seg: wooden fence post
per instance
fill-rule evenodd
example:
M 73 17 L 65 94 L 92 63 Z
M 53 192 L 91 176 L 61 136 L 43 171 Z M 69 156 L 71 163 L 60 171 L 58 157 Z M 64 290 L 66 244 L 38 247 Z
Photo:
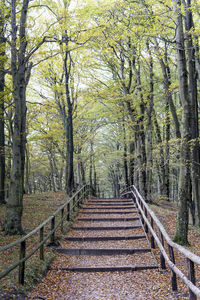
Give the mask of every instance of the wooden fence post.
M 84 198 L 84 190 L 82 190 L 81 193 L 81 204 L 83 204 Z
M 73 199 L 73 213 L 75 211 L 75 207 L 76 199 L 76 195 Z
M 83 202 L 85 199 L 86 187 L 87 186 L 84 186 L 83 191 Z
M 40 247 L 40 260 L 44 260 L 44 245 L 43 243 Z M 40 230 L 40 242 L 42 242 L 44 238 L 44 227 L 41 227 Z
M 25 269 L 25 261 L 19 264 L 19 284 L 24 285 L 24 281 Z M 20 260 L 24 258 L 25 258 L 26 252 L 26 241 L 22 241 L 20 244 L 20 256 L 19 254 Z
M 192 261 L 188 258 L 187 259 L 187 264 L 188 274 L 188 278 L 195 286 L 196 281 L 195 277 L 195 273 L 194 262 Z M 197 298 L 195 294 L 189 289 L 189 300 L 196 300 Z
M 144 207 L 143 203 L 140 203 L 140 205 L 142 209 L 143 213 L 144 211 Z M 141 213 L 141 219 L 143 226 L 144 224 L 144 219 Z
M 161 251 L 160 253 L 160 257 L 161 267 L 162 269 L 166 269 L 166 266 L 164 257 Z M 164 246 L 164 242 L 163 235 L 161 231 L 159 231 L 160 233 L 160 240 L 162 244 L 163 248 Z
M 177 281 L 176 274 L 171 268 L 171 281 L 172 289 L 173 291 L 177 291 Z M 168 247 L 170 259 L 175 265 L 175 260 L 173 247 L 171 247 L 168 243 Z
M 151 248 L 154 249 L 155 249 L 155 242 L 153 234 L 151 232 Z M 152 216 L 151 218 L 151 224 L 153 230 L 154 228 L 154 224 Z
M 77 198 L 78 203 L 77 204 L 78 208 L 80 208 L 81 195 L 78 193 Z
M 145 212 L 145 216 L 147 219 L 148 216 L 146 206 L 144 210 Z M 148 227 L 145 221 L 145 232 L 148 233 Z
M 51 220 L 51 231 L 53 231 L 55 227 L 55 215 Z M 51 244 L 52 243 L 56 242 L 55 241 L 55 232 L 53 232 L 50 237 Z
M 64 212 L 64 208 L 62 208 L 61 213 L 61 233 L 63 233 L 63 222 Z
M 67 206 L 67 221 L 71 220 L 70 219 L 70 203 L 68 203 Z

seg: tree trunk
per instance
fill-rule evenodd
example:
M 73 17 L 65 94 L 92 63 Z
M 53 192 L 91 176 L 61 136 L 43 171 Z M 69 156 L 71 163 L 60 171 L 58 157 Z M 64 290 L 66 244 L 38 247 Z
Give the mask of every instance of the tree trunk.
M 28 143 L 26 146 L 26 152 L 25 150 L 26 155 L 24 156 L 26 156 L 25 163 L 25 185 L 24 190 L 25 194 L 28 194 L 29 190 L 29 186 L 30 186 L 29 182 L 30 172 L 30 163 L 29 154 Z
M 147 198 L 150 203 L 152 199 L 152 174 L 153 164 L 152 147 L 152 127 L 151 118 L 149 119 L 148 117 L 147 132 L 147 167 L 146 175 L 147 177 Z
M 146 132 L 147 140 L 147 157 L 146 172 L 147 180 L 146 178 L 147 184 L 147 199 L 150 203 L 152 200 L 152 183 L 153 185 L 152 179 L 153 159 L 152 150 L 153 152 L 152 139 L 153 132 L 152 119 L 152 114 L 154 103 L 153 104 L 154 98 L 154 83 L 153 78 L 154 80 L 153 67 L 153 60 L 151 51 L 149 46 L 149 42 L 147 42 L 147 48 L 149 55 L 150 58 L 149 71 L 150 82 L 149 87 L 149 92 L 148 101 L 149 101 L 147 109 L 147 134 Z
M 80 169 L 80 159 L 78 155 L 78 158 L 76 172 L 77 176 L 76 174 L 77 178 L 77 184 L 79 188 L 82 186 L 81 174 Z
M 5 1 L 3 0 L 4 1 L 0 1 L 0 6 L 1 4 L 0 11 L 0 205 L 6 203 L 5 198 L 5 143 L 4 124 L 4 94 L 5 74 L 4 66 L 5 64 L 5 48 L 4 25 L 4 9 Z
M 193 140 L 192 149 L 192 163 L 191 167 L 192 179 L 192 189 L 193 199 L 191 203 L 189 203 L 192 216 L 193 220 L 193 225 L 200 225 L 200 180 L 199 176 L 200 172 L 200 147 L 198 138 L 199 138 L 198 113 L 197 90 L 197 81 L 195 61 L 195 51 L 193 43 L 193 39 L 190 31 L 194 26 L 193 22 L 191 6 L 191 0 L 187 0 L 185 10 L 185 20 L 186 38 L 186 42 L 188 61 L 189 86 L 189 93 L 191 105 L 191 139 Z
M 13 90 L 13 95 L 15 106 L 14 126 L 13 135 L 13 158 L 10 182 L 9 197 L 6 209 L 6 214 L 4 227 L 6 234 L 22 234 L 23 232 L 21 221 L 23 208 L 24 177 L 25 154 L 26 134 L 26 88 L 28 81 L 29 75 L 26 68 L 25 55 L 27 43 L 26 40 L 26 27 L 27 13 L 29 2 L 29 0 L 23 0 L 21 12 L 19 34 L 19 50 L 17 50 L 17 42 L 16 19 L 16 0 L 11 0 L 11 26 L 12 32 L 11 55 Z
M 181 143 L 180 170 L 179 182 L 178 203 L 178 211 L 174 241 L 181 244 L 188 244 L 188 205 L 191 201 L 190 174 L 190 151 L 189 142 L 191 138 L 190 131 L 190 120 L 191 116 L 190 111 L 190 103 L 188 85 L 188 81 L 185 50 L 183 26 L 181 10 L 180 11 L 181 3 L 179 0 L 174 0 L 174 9 L 176 21 L 177 28 L 176 29 L 176 44 L 178 65 L 179 87 L 180 97 L 183 109 L 182 118 L 182 139 Z
M 93 171 L 93 145 L 91 141 L 90 146 L 90 156 L 89 163 L 90 161 L 89 170 L 89 184 L 92 189 L 93 185 L 93 177 L 92 179 L 93 175 L 92 177 L 93 173 L 92 175 Z
M 124 146 L 123 153 L 123 157 L 124 173 L 124 182 L 126 186 L 129 186 L 128 174 L 128 170 L 127 155 L 127 151 L 126 136 L 126 131 L 125 126 L 123 121 L 123 138 Z
M 82 182 L 84 186 L 86 183 L 85 175 L 85 171 L 84 166 L 82 160 L 80 160 L 80 168 L 81 170 Z
M 134 154 L 135 146 L 134 142 L 130 142 L 129 149 L 130 154 L 129 167 L 129 185 L 133 185 L 134 183 Z
M 114 198 L 119 198 L 120 196 L 120 190 L 119 179 L 118 172 L 113 171 L 113 178 L 114 194 Z
M 74 151 L 73 130 L 73 103 L 71 99 L 69 86 L 71 70 L 71 58 L 70 51 L 68 51 L 68 38 L 66 34 L 66 43 L 65 41 L 66 49 L 64 61 L 65 82 L 65 89 L 67 105 L 67 165 L 68 169 L 67 174 L 67 178 L 66 187 L 68 195 L 71 195 L 74 189 L 74 165 L 73 159 Z
M 167 95 L 166 100 L 166 137 L 165 156 L 166 160 L 165 163 L 166 167 L 165 168 L 165 192 L 168 199 L 169 199 L 170 194 L 170 190 L 169 183 L 170 185 L 169 176 L 169 144 L 168 142 L 170 138 L 170 120 L 169 116 L 168 107 L 169 107 L 171 112 L 175 128 L 175 132 L 176 136 L 177 139 L 181 139 L 180 123 L 178 117 L 174 103 L 172 97 L 172 92 L 170 91 L 171 79 L 171 75 L 170 68 L 168 62 L 168 58 L 166 50 L 165 53 L 165 62 L 161 57 L 160 60 L 160 64 L 162 69 L 163 77 L 163 82 L 165 90 L 165 94 Z M 177 158 L 178 161 L 180 158 L 178 153 Z M 175 191 L 175 184 L 174 187 L 173 191 Z M 166 44 L 166 48 L 167 50 L 167 46 Z M 176 195 L 172 194 L 174 195 L 172 198 Z
M 176 108 L 174 104 L 172 96 L 172 92 L 170 90 L 171 81 L 170 74 L 170 69 L 166 58 L 166 63 L 161 57 L 160 55 L 160 59 L 159 59 L 162 71 L 163 77 L 163 81 L 166 97 L 172 116 L 175 128 L 176 136 L 177 138 L 181 138 L 180 125 L 178 118 L 177 111 L 176 113 Z M 157 46 L 158 48 L 158 43 Z
M 164 187 L 164 194 L 166 198 L 166 200 L 170 201 L 170 178 L 169 180 L 170 172 L 170 165 L 169 167 L 170 159 L 170 150 L 169 146 L 170 134 L 170 125 L 169 108 L 169 104 L 167 100 L 166 105 L 166 111 L 165 134 L 165 170 Z
M 52 187 L 53 192 L 56 192 L 56 190 L 54 176 L 54 168 L 53 164 L 52 151 L 52 145 L 50 145 L 51 149 L 49 149 L 48 160 L 49 158 L 50 172 L 50 179 Z
M 72 112 L 72 107 L 71 102 L 69 105 L 69 99 L 68 101 L 68 139 L 67 145 L 68 151 L 67 150 L 68 158 L 68 168 L 67 187 L 67 192 L 70 196 L 71 195 L 74 189 L 74 164 L 73 160 L 74 152 L 73 131 L 73 127 Z
M 196 70 L 198 77 L 198 84 L 200 88 L 200 63 L 199 46 L 198 36 L 197 35 L 193 35 L 194 41 L 195 58 L 195 64 Z
M 130 150 L 132 162 L 131 169 L 135 172 L 130 171 L 133 177 L 132 178 L 133 181 L 135 186 L 139 189 L 139 173 L 137 165 L 136 165 L 138 161 L 137 156 L 137 137 L 138 139 L 137 131 L 138 129 L 135 118 L 135 112 L 131 106 L 131 104 L 129 100 L 126 101 L 126 105 L 129 115 L 129 116 L 131 120 L 133 125 L 132 126 L 133 131 L 135 139 L 135 141 L 130 144 Z M 133 156 L 135 151 L 135 160 Z M 133 165 L 133 170 L 132 168 Z
M 134 64 L 135 74 L 136 72 L 137 87 L 138 93 L 140 97 L 140 116 L 138 119 L 136 127 L 135 125 L 136 143 L 137 162 L 139 170 L 139 190 L 142 196 L 146 199 L 147 194 L 146 183 L 146 154 L 145 141 L 144 122 L 145 106 L 144 104 L 142 91 L 141 87 L 140 66 L 139 64 L 138 68 L 137 70 L 135 65 Z
M 154 122 L 156 135 L 157 141 L 159 148 L 160 157 L 159 157 L 157 166 L 158 172 L 158 180 L 159 182 L 158 187 L 158 191 L 160 191 L 160 195 L 163 196 L 164 194 L 165 175 L 165 167 L 164 150 L 162 140 L 161 132 L 159 124 L 157 119 L 155 110 L 153 110 L 154 116 Z
M 58 177 L 59 182 L 58 187 L 61 192 L 63 189 L 63 178 L 64 168 L 63 167 L 64 163 L 64 159 L 62 159 L 62 164 L 61 162 L 62 167 L 60 169 Z
M 62 190 L 62 183 L 63 171 L 63 167 L 60 168 L 60 172 L 59 169 L 57 165 L 55 149 L 55 146 L 52 142 L 52 161 L 53 167 L 55 178 L 55 188 L 60 191 Z M 63 158 L 62 156 L 62 161 L 61 165 L 63 166 L 64 160 L 63 162 Z
M 94 158 L 93 160 L 93 167 L 94 179 L 94 183 L 93 187 L 94 191 L 94 196 L 96 196 L 97 192 L 97 175 L 95 165 Z

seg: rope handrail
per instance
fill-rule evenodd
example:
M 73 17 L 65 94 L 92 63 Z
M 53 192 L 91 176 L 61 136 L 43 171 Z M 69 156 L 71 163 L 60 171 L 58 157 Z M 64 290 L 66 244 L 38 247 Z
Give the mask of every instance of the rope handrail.
M 190 251 L 172 241 L 168 235 L 165 229 L 152 210 L 151 210 L 134 185 L 132 185 L 124 190 L 121 194 L 122 197 L 128 194 L 132 194 L 142 218 L 143 223 L 147 233 L 148 233 L 148 229 L 151 233 L 151 239 L 153 239 L 153 246 L 155 240 L 159 249 L 161 253 L 161 268 L 165 263 L 165 259 L 169 266 L 172 271 L 172 278 L 171 276 L 172 284 L 172 289 L 177 291 L 177 283 L 176 276 L 177 274 L 189 288 L 189 295 L 190 293 L 189 299 L 196 299 L 196 296 L 200 297 L 200 290 L 195 284 L 195 275 L 194 264 L 200 265 L 200 257 L 196 255 Z M 188 270 L 188 277 L 176 266 L 174 257 L 174 253 L 173 249 L 175 249 L 179 252 L 184 255 L 187 260 Z M 159 238 L 153 227 L 155 223 L 160 233 L 161 237 Z M 164 238 L 167 244 L 169 252 L 169 257 L 164 247 Z M 151 222 L 147 219 L 149 215 Z M 154 248 L 154 246 L 151 247 Z

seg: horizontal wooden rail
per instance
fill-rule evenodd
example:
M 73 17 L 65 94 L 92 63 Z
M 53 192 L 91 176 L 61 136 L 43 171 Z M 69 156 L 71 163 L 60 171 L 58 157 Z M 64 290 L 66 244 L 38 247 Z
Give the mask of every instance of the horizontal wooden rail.
M 19 283 L 24 285 L 25 267 L 25 263 L 34 253 L 40 249 L 40 259 L 44 261 L 44 246 L 46 242 L 50 239 L 51 243 L 55 243 L 55 233 L 59 226 L 61 226 L 61 232 L 63 229 L 63 224 L 65 220 L 69 221 L 71 212 L 75 209 L 76 206 L 80 207 L 80 204 L 83 203 L 84 199 L 88 198 L 90 191 L 90 186 L 85 185 L 78 191 L 67 201 L 62 205 L 47 219 L 37 227 L 29 233 L 23 237 L 18 239 L 10 244 L 0 247 L 0 253 L 7 250 L 12 248 L 15 246 L 20 245 L 20 250 L 19 257 L 20 259 L 13 264 L 9 266 L 4 270 L 0 274 L 0 280 L 7 275 L 12 271 L 19 266 Z M 26 253 L 26 241 L 31 237 L 37 233 L 38 231 L 40 236 L 40 241 L 35 246 L 27 255 Z M 51 229 L 49 233 L 44 237 L 44 227 L 50 223 L 51 225 Z M 59 213 L 61 213 L 61 217 L 59 221 L 55 225 L 55 220 Z M 66 212 L 64 211 L 66 208 Z
M 154 248 L 155 246 L 154 241 L 160 250 L 161 268 L 165 268 L 165 260 L 172 271 L 171 279 L 172 285 L 172 290 L 177 290 L 177 282 L 176 275 L 188 286 L 189 290 L 189 300 L 197 300 L 196 296 L 200 298 L 200 290 L 195 284 L 195 275 L 194 264 L 200 265 L 200 257 L 191 252 L 180 245 L 176 244 L 171 240 L 163 226 L 154 213 L 149 207 L 138 191 L 134 185 L 127 188 L 121 193 L 121 198 L 130 193 L 136 204 L 139 212 L 141 216 L 144 227 L 151 232 L 151 247 Z M 188 269 L 188 275 L 185 274 L 176 266 L 174 254 L 174 249 L 175 249 L 186 258 Z M 166 242 L 168 248 L 169 256 L 167 253 L 164 246 Z M 155 230 L 155 226 L 157 226 L 157 229 L 160 234 L 158 235 Z M 150 222 L 148 219 L 149 216 Z

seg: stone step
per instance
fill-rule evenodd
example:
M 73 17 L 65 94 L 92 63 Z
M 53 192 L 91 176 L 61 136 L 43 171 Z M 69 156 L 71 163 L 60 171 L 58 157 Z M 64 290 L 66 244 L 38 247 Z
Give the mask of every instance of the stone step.
M 98 207 L 94 206 L 96 207 L 82 207 L 82 209 L 91 209 L 89 210 L 94 209 L 92 210 L 100 209 L 104 210 L 105 209 L 121 209 L 119 210 L 124 209 L 137 208 L 134 206 L 129 206 L 125 207 L 127 206 L 119 207 L 113 207 L 115 206 L 111 207 L 106 207 L 102 206 Z
M 99 200 L 90 200 L 86 203 L 112 203 L 116 204 L 121 203 L 132 203 L 135 201 L 131 200 L 118 200 L 114 201 L 106 200 L 103 201 Z
M 87 202 L 87 205 L 93 207 L 94 204 L 94 206 L 96 205 L 98 207 L 105 206 L 105 207 L 109 206 L 113 207 L 111 206 L 116 206 L 116 203 L 93 203 Z M 120 205 L 120 207 L 123 206 L 127 206 L 128 208 L 134 204 L 135 203 L 132 202 L 128 203 L 117 203 L 118 208 Z
M 122 212 L 117 211 L 115 212 L 116 211 L 112 212 L 114 211 L 108 212 L 89 212 L 91 211 L 88 212 L 84 211 L 80 213 L 83 214 L 99 214 L 103 215 L 108 214 L 128 214 L 137 213 L 137 212 L 135 209 L 134 211 Z
M 151 252 L 151 249 L 149 248 L 127 249 L 129 248 L 125 249 L 108 249 L 82 249 L 64 248 L 60 248 L 56 251 L 62 254 L 77 256 L 83 256 L 81 255 L 87 256 L 91 256 L 116 255 L 130 255 L 138 253 L 144 253 Z
M 100 221 L 109 222 L 115 222 L 119 221 L 119 222 L 121 221 L 122 222 L 139 220 L 139 217 L 135 217 L 131 218 L 78 218 L 77 221 L 92 222 L 102 222 Z
M 59 270 L 75 272 L 83 272 L 87 273 L 92 272 L 111 272 L 128 271 L 136 271 L 152 269 L 158 269 L 158 266 L 154 265 L 148 265 L 146 266 L 113 266 L 91 267 L 65 267 L 59 268 Z
M 109 226 L 105 226 L 101 227 L 103 226 L 96 227 L 90 226 L 92 227 L 71 227 L 71 229 L 76 230 L 125 230 L 136 229 L 142 227 L 141 225 L 136 225 L 134 226 L 111 226 L 113 227 Z
M 92 198 L 88 199 L 88 201 L 100 201 L 104 202 L 102 201 L 110 202 L 114 201 L 115 202 L 120 201 L 118 202 L 123 201 L 129 201 L 133 199 L 131 197 L 127 198 L 96 198 L 90 197 Z
M 108 241 L 121 241 L 142 239 L 144 239 L 147 237 L 144 235 L 137 235 L 135 236 L 123 236 L 107 237 L 103 236 L 105 237 L 66 237 L 65 240 L 75 242 L 91 242 Z

